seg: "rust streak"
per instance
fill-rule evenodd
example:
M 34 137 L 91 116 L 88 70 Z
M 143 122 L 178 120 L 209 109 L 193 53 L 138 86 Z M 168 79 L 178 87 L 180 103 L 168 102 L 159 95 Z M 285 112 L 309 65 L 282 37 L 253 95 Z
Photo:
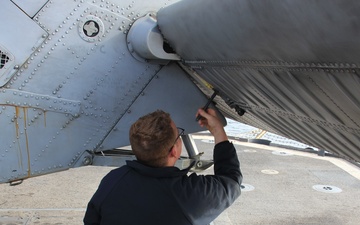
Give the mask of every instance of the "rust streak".
M 15 116 L 14 120 L 16 132 L 16 136 L 18 147 L 18 159 L 19 167 L 23 169 L 23 162 L 22 158 L 23 159 L 21 147 L 19 139 L 20 138 L 19 135 L 19 127 L 18 120 L 20 112 L 19 111 L 19 107 L 16 106 L 15 109 Z
M 17 107 L 15 107 L 15 118 L 14 123 L 15 121 L 16 136 L 18 139 L 19 135 L 19 126 L 17 118 L 19 117 L 19 108 Z
M 30 159 L 30 155 L 29 144 L 27 130 L 27 108 L 23 108 L 24 118 L 24 129 L 26 145 L 28 164 L 28 176 L 29 178 L 31 174 Z
M 44 111 L 44 124 L 46 128 L 46 111 Z

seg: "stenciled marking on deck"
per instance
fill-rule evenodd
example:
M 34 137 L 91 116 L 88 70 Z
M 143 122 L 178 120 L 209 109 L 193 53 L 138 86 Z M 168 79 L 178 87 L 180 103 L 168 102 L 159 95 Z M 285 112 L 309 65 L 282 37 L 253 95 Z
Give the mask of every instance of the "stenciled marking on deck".
M 250 149 L 246 149 L 242 151 L 245 151 L 243 152 L 250 153 L 254 153 L 258 151 Z
M 279 172 L 275 170 L 267 169 L 263 170 L 261 170 L 262 173 L 270 175 L 274 175 L 279 174 Z
M 320 192 L 329 193 L 338 193 L 342 192 L 342 189 L 339 188 L 335 186 L 329 185 L 315 185 L 314 184 L 313 189 Z
M 213 139 L 202 139 L 201 141 L 205 143 L 210 143 L 211 144 L 215 143 Z
M 272 154 L 280 156 L 290 156 L 295 155 L 293 153 L 282 151 L 273 151 Z

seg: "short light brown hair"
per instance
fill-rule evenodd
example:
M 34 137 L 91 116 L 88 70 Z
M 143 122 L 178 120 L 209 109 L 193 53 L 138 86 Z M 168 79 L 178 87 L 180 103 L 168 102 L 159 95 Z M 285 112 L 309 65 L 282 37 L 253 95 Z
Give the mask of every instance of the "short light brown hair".
M 139 118 L 131 127 L 129 132 L 129 136 L 132 149 L 138 161 L 139 161 L 149 166 L 156 167 L 161 167 L 165 166 L 169 150 L 173 145 L 177 135 L 174 131 L 174 129 L 171 125 L 172 119 L 170 118 L 170 114 L 165 112 L 161 110 L 158 110 Z

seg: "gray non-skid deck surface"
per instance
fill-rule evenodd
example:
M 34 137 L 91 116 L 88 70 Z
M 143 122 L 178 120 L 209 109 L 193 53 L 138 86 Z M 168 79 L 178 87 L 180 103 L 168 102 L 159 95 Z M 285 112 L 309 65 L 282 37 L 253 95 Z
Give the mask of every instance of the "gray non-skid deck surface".
M 360 202 L 358 198 L 360 194 L 360 169 L 342 160 L 297 152 L 269 146 L 238 142 L 234 142 L 241 162 L 241 166 L 244 177 L 243 182 L 247 190 L 255 189 L 251 191 L 244 191 L 238 200 L 228 209 L 215 220 L 214 225 L 259 224 L 309 224 L 358 225 L 360 220 Z M 6 184 L 0 184 L 0 225 L 13 225 L 17 224 L 36 225 L 73 225 L 82 224 L 82 220 L 85 210 L 88 201 L 96 189 L 102 177 L 113 168 L 88 166 L 25 180 L 21 185 L 13 186 Z M 206 137 L 194 137 L 200 152 L 204 152 L 204 158 L 211 157 L 213 144 L 208 142 Z M 341 193 L 325 193 L 313 189 L 313 185 L 324 185 L 335 190 L 342 189 Z M 213 172 L 211 169 L 205 173 Z

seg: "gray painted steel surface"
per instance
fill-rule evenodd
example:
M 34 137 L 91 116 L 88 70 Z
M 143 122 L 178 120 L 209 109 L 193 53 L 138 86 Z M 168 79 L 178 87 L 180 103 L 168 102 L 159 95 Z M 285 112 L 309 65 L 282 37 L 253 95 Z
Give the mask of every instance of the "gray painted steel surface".
M 97 152 L 128 145 L 128 128 L 138 117 L 158 108 L 170 112 L 179 126 L 184 127 L 188 133 L 199 131 L 199 127 L 195 121 L 195 111 L 206 102 L 206 97 L 188 78 L 185 72 L 173 63 L 156 64 L 134 58 L 128 49 L 127 35 L 132 24 L 138 19 L 167 5 L 171 1 L 151 1 L 147 2 L 119 1 L 115 4 L 110 2 L 75 1 L 49 1 L 32 20 L 10 1 L 5 1 L 0 10 L 0 14 L 7 23 L 3 24 L 10 31 L 9 35 L 0 35 L 0 45 L 2 60 L 11 55 L 6 63 L 0 64 L 5 71 L 1 81 L 0 96 L 0 182 L 7 182 L 59 171 L 86 164 L 85 151 Z M 11 67 L 6 66 L 11 63 Z
M 16 0 L 10 0 L 15 4 L 30 17 L 34 17 L 49 0 L 34 0 L 30 1 Z
M 157 108 L 170 112 L 177 124 L 192 133 L 201 130 L 193 118 L 197 108 L 205 104 L 207 96 L 211 96 L 213 87 L 221 92 L 214 100 L 223 114 L 234 119 L 320 148 L 360 162 L 360 103 L 359 74 L 360 26 L 359 13 L 360 4 L 356 1 L 261 1 L 257 0 L 241 1 L 236 0 L 219 1 L 209 0 L 185 1 L 153 0 L 149 1 L 119 0 L 110 1 L 86 0 L 65 1 L 55 0 L 38 0 L 31 4 L 21 1 L 5 0 L 0 7 L 0 17 L 4 32 L 0 36 L 0 182 L 7 182 L 59 171 L 77 166 L 88 165 L 88 155 L 128 145 L 128 128 L 138 117 Z M 173 49 L 163 48 L 163 40 Z M 143 21 L 152 22 L 146 25 Z
M 359 67 L 360 63 L 360 18 L 359 13 L 360 5 L 359 1 L 330 1 L 326 0 L 314 1 L 290 1 L 230 0 L 226 1 L 206 0 L 185 0 L 160 10 L 157 16 L 160 29 L 166 39 L 183 61 L 183 65 L 195 79 L 202 90 L 210 96 L 212 86 L 219 90 L 222 99 L 218 98 L 218 106 L 228 116 L 239 121 L 291 138 L 354 160 L 360 161 L 360 87 Z M 234 109 L 247 110 L 242 118 Z

